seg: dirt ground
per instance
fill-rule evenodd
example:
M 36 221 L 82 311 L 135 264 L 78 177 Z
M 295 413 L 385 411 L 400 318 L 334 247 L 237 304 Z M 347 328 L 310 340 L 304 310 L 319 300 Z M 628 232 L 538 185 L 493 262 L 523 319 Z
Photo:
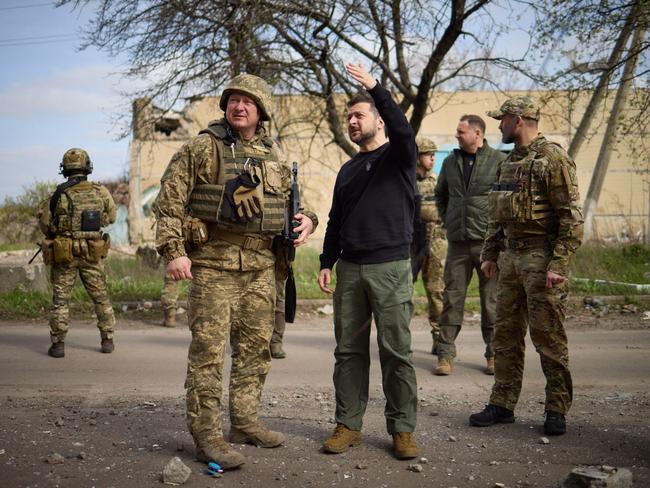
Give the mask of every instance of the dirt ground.
M 194 449 L 184 421 L 183 377 L 189 333 L 185 325 L 172 330 L 158 327 L 158 316 L 136 320 L 121 320 L 116 335 L 116 352 L 112 355 L 98 354 L 98 333 L 89 320 L 73 321 L 66 345 L 66 359 L 57 360 L 47 357 L 47 327 L 43 323 L 0 322 L 0 487 L 94 487 L 137 488 L 161 485 L 162 467 L 176 455 L 192 470 L 187 487 L 408 487 L 556 487 L 577 464 L 604 464 L 628 468 L 634 473 L 634 487 L 650 486 L 650 354 L 650 330 L 641 313 L 622 314 L 618 312 L 599 317 L 578 311 L 568 321 L 575 398 L 566 436 L 542 438 L 544 382 L 537 355 L 529 342 L 523 393 L 516 412 L 517 423 L 481 429 L 468 427 L 467 415 L 484 407 L 493 379 L 482 373 L 482 344 L 476 315 L 469 314 L 458 341 L 459 355 L 452 377 L 440 378 L 431 374 L 435 358 L 428 353 L 430 336 L 423 316 L 413 320 L 414 363 L 418 377 L 419 403 L 417 438 L 421 460 L 399 461 L 392 457 L 383 415 L 384 404 L 375 345 L 371 373 L 371 396 L 365 417 L 363 445 L 339 456 L 320 453 L 320 445 L 333 429 L 334 398 L 331 382 L 333 341 L 330 318 L 313 312 L 300 314 L 296 324 L 288 327 L 286 338 L 287 359 L 274 361 L 263 397 L 261 417 L 268 426 L 287 434 L 287 443 L 276 450 L 236 445 L 247 458 L 247 464 L 216 479 L 204 474 L 205 466 L 193 460 Z M 54 452 L 62 456 L 62 464 L 48 464 Z M 419 464 L 421 472 L 409 471 L 410 464 Z M 229 427 L 226 412 L 223 427 Z

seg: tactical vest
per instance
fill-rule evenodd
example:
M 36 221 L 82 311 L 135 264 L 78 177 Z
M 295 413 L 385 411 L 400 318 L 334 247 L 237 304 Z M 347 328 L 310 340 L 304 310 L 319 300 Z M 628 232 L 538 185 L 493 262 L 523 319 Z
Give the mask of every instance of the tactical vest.
M 56 214 L 51 216 L 56 236 L 65 236 L 74 239 L 101 239 L 101 219 L 104 208 L 104 202 L 101 196 L 100 185 L 87 181 L 82 181 L 63 191 L 66 200 L 61 198 L 55 210 Z
M 488 199 L 491 217 L 498 223 L 520 223 L 545 219 L 553 215 L 552 208 L 548 199 L 540 186 L 541 182 L 538 178 L 533 178 L 533 167 L 538 160 L 538 151 L 532 150 L 525 158 L 519 161 L 512 161 L 508 158 L 501 165 L 498 181 L 493 186 L 492 190 L 488 194 Z
M 240 233 L 253 233 L 280 234 L 284 225 L 285 199 L 280 162 L 270 139 L 265 138 L 262 143 L 252 147 L 244 146 L 240 140 L 227 133 L 224 125 L 214 124 L 203 130 L 198 134 L 210 134 L 213 143 L 214 165 L 216 172 L 213 179 L 214 184 L 199 184 L 194 187 L 189 200 L 189 211 L 190 215 L 204 221 L 216 224 L 215 228 Z M 221 206 L 229 204 L 225 201 L 224 190 L 226 182 L 243 173 L 251 164 L 261 169 L 264 201 L 262 215 L 254 217 L 251 222 L 233 222 L 222 217 Z
M 421 196 L 420 205 L 420 217 L 423 222 L 436 222 L 440 220 L 437 208 L 435 204 L 434 192 L 435 184 L 433 176 L 427 176 L 424 178 L 417 180 L 417 188 Z

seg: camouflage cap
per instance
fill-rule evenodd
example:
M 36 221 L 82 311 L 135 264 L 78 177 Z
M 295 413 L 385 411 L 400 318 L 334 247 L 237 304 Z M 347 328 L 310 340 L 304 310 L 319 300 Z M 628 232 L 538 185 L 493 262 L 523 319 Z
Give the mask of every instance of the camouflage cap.
M 422 137 L 418 137 L 416 140 L 416 144 L 418 148 L 419 153 L 422 154 L 433 153 L 437 151 L 437 147 L 435 143 L 430 139 Z
M 239 92 L 248 96 L 254 100 L 260 111 L 260 120 L 265 121 L 270 120 L 271 97 L 271 91 L 269 86 L 266 81 L 259 77 L 249 74 L 240 74 L 232 79 L 225 88 L 221 96 L 219 104 L 220 107 L 225 113 L 227 104 L 228 98 L 233 92 Z
M 60 166 L 60 173 L 65 176 L 76 173 L 90 174 L 93 168 L 92 163 L 88 154 L 85 150 L 78 148 L 71 148 L 64 153 Z
M 505 114 L 510 114 L 536 120 L 540 120 L 540 111 L 539 107 L 535 102 L 531 96 L 518 96 L 509 99 L 504 102 L 498 110 L 487 111 L 488 116 L 498 120 L 502 119 Z

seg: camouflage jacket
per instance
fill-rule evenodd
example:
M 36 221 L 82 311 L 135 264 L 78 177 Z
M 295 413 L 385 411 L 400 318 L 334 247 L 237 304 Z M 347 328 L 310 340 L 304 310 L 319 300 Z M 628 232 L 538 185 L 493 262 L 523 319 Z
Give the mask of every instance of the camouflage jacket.
M 93 200 L 96 198 L 102 202 L 101 217 L 101 226 L 104 227 L 115 222 L 117 209 L 113 199 L 108 189 L 102 185 L 84 180 L 61 193 L 55 212 L 59 223 L 58 227 L 53 220 L 50 211 L 50 206 L 51 196 L 40 203 L 37 216 L 41 232 L 48 237 L 52 237 L 59 235 L 70 234 L 69 228 L 72 226 L 71 204 L 67 192 L 73 192 L 77 189 L 83 190 L 85 194 L 93 193 Z
M 420 174 L 416 172 L 416 183 L 418 192 L 421 196 L 420 211 L 420 217 L 422 221 L 426 222 L 426 229 L 429 240 L 433 235 L 435 228 L 440 226 L 440 220 L 437 208 L 435 204 L 434 195 L 434 191 L 436 183 L 436 176 L 430 171 L 428 171 L 425 176 L 420 176 Z
M 566 151 L 556 144 L 550 143 L 540 134 L 526 146 L 515 148 L 498 169 L 496 182 L 502 183 L 506 165 L 530 159 L 531 175 L 521 174 L 521 177 L 531 182 L 531 186 L 537 189 L 549 207 L 549 216 L 521 222 L 498 222 L 491 207 L 488 228 L 482 251 L 481 260 L 496 262 L 500 251 L 505 245 L 505 240 L 512 240 L 543 236 L 548 237 L 552 254 L 547 270 L 567 277 L 570 258 L 580 245 L 583 233 L 583 218 L 580 205 L 575 164 Z
M 271 249 L 245 249 L 237 245 L 215 238 L 210 238 L 200 249 L 187 252 L 184 245 L 183 224 L 187 216 L 190 197 L 195 186 L 201 184 L 213 184 L 216 172 L 215 163 L 214 144 L 209 134 L 200 134 L 181 147 L 173 156 L 161 180 L 161 189 L 154 205 L 157 220 L 156 247 L 167 263 L 176 258 L 187 255 L 191 260 L 193 265 L 202 266 L 223 270 L 239 270 L 243 271 L 264 269 L 274 265 L 275 257 Z M 281 165 L 282 186 L 288 203 L 291 181 L 291 168 L 282 155 L 280 148 L 273 141 L 273 149 L 278 154 Z M 260 129 L 251 140 L 239 141 L 253 151 L 267 137 L 264 129 Z M 302 212 L 314 222 L 314 229 L 318 222 L 315 214 L 306 210 Z M 260 237 L 260 234 L 246 232 L 246 236 Z M 218 122 L 225 124 L 225 120 Z

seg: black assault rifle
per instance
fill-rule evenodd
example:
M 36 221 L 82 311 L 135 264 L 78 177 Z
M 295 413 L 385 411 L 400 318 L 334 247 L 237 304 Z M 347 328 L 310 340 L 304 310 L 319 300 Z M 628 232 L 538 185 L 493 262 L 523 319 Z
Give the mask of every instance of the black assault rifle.
M 288 273 L 285 289 L 285 321 L 288 323 L 293 323 L 295 318 L 297 297 L 295 281 L 293 271 L 293 263 L 295 259 L 295 249 L 293 241 L 299 237 L 299 234 L 292 229 L 300 225 L 300 222 L 293 217 L 300 212 L 300 192 L 298 184 L 298 166 L 297 162 L 293 162 L 291 176 L 291 189 L 290 193 L 289 204 L 285 211 L 284 227 L 282 235 L 284 243 L 286 247 L 286 262 Z

